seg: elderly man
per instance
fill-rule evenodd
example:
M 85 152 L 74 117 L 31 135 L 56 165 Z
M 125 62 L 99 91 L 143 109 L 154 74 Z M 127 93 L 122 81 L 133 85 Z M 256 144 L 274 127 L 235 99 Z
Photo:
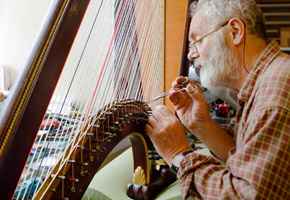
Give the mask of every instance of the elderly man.
M 201 0 L 191 6 L 192 19 L 189 36 L 190 47 L 188 58 L 195 61 L 195 65 L 201 69 L 201 84 L 206 87 L 215 86 L 226 86 L 238 92 L 238 105 L 234 135 L 230 135 L 212 120 L 209 114 L 206 102 L 201 92 L 193 89 L 192 84 L 187 84 L 187 92 L 172 94 L 169 98 L 174 107 L 179 119 L 165 106 L 157 107 L 150 118 L 146 130 L 157 150 L 167 163 L 177 169 L 182 194 L 185 199 L 190 195 L 198 199 L 290 199 L 290 56 L 281 52 L 276 41 L 267 42 L 263 13 L 256 4 L 254 0 Z M 182 124 L 184 125 L 205 144 L 215 156 L 205 156 L 192 152 L 186 141 Z M 179 76 L 172 84 L 173 89 L 186 79 Z M 221 165 L 219 160 L 223 160 L 226 165 Z

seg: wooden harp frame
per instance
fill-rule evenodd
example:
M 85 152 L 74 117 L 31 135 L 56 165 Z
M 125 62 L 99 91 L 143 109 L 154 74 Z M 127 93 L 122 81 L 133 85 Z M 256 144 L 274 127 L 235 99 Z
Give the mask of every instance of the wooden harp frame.
M 53 4 L 44 27 L 37 40 L 30 56 L 25 63 L 22 74 L 15 82 L 16 87 L 12 88 L 11 92 L 7 100 L 10 104 L 5 104 L 1 113 L 0 132 L 1 145 L 0 166 L 1 194 L 3 199 L 8 199 L 12 197 L 19 178 L 28 156 L 19 156 L 20 152 L 27 155 L 30 151 L 35 138 L 35 134 L 38 130 L 57 82 L 62 70 L 80 24 L 89 2 L 89 0 L 74 0 L 68 1 L 56 0 Z M 6 177 L 9 173 L 9 178 Z

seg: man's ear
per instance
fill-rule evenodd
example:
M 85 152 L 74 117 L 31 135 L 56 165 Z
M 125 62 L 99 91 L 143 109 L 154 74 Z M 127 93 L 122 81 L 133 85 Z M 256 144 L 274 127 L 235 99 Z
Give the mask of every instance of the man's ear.
M 243 43 L 243 40 L 245 36 L 245 26 L 242 20 L 238 18 L 233 18 L 229 21 L 230 31 L 230 35 L 234 45 L 239 45 Z

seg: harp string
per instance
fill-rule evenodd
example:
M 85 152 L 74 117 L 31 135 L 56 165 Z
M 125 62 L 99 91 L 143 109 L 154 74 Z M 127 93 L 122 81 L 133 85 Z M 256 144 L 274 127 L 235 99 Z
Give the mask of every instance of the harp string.
M 148 57 L 150 58 L 145 61 L 149 63 L 144 66 L 151 65 L 156 62 L 158 67 L 161 63 L 158 64 L 158 62 L 161 62 L 160 58 L 159 60 L 157 59 L 161 57 L 156 57 L 157 53 L 158 55 L 158 50 L 160 53 L 160 49 L 156 48 L 162 46 L 162 44 L 158 44 L 161 40 L 157 39 L 159 38 L 153 38 L 155 37 L 158 35 L 156 34 L 151 34 L 152 36 L 151 41 L 156 41 L 156 43 L 152 42 L 146 44 L 152 44 L 157 46 L 153 46 L 153 53 Z M 153 74 L 161 74 L 160 72 L 162 71 L 159 71 L 164 69 L 160 68 L 154 68 L 154 67 L 151 69 L 147 68 L 147 71 L 145 71 L 145 75 L 147 75 L 145 78 L 146 81 L 147 79 L 149 83 L 159 83 L 155 80 L 158 79 L 158 76 L 154 76 L 149 72 L 153 72 Z M 145 84 L 145 92 L 148 92 L 146 96 L 152 96 L 150 92 L 153 91 L 154 94 L 154 88 L 155 89 L 159 87 L 151 84 Z M 154 29 L 152 25 L 151 25 L 149 30 L 148 33 L 152 33 Z M 155 20 L 154 17 L 152 21 L 156 22 L 156 18 Z M 157 11 L 156 6 L 155 8 L 155 12 Z M 154 14 L 153 16 L 157 16 L 158 15 Z M 154 24 L 152 23 L 151 23 L 150 24 Z M 160 87 L 159 90 L 160 92 Z M 141 46 L 143 46 L 142 44 Z M 146 46 L 145 44 L 144 46 Z M 149 49 L 148 47 L 147 49 Z M 153 90 L 151 90 L 152 88 Z M 148 22 L 149 23 L 149 20 Z
M 53 121 L 57 120 L 62 124 L 69 124 L 70 130 L 66 129 L 58 130 L 54 137 L 46 133 L 43 138 L 45 140 L 34 145 L 35 149 L 38 149 L 46 154 L 54 156 L 63 153 L 70 143 L 77 140 L 71 147 L 70 153 L 73 153 L 78 145 L 83 143 L 86 134 L 97 119 L 98 120 L 102 113 L 97 114 L 101 108 L 115 99 L 130 98 L 139 100 L 148 99 L 154 95 L 158 94 L 163 91 L 162 81 L 162 75 L 158 76 L 163 70 L 162 66 L 164 62 L 160 58 L 162 52 L 163 40 L 161 32 L 163 22 L 159 13 L 161 1 L 147 1 L 133 0 L 115 1 L 111 0 L 101 3 L 98 1 L 92 1 L 86 15 L 87 23 L 86 28 L 81 28 L 75 42 L 54 94 L 53 101 L 63 103 L 55 103 L 50 105 L 49 109 L 51 113 L 48 117 Z M 45 177 L 51 171 L 55 161 L 44 156 L 33 154 L 32 160 L 36 159 L 35 162 L 30 162 L 28 166 L 26 177 L 21 179 L 29 181 L 31 177 Z M 65 112 L 65 106 L 72 106 L 74 109 L 74 116 Z M 43 126 L 53 130 L 53 125 L 47 122 Z M 62 161 L 64 166 L 70 157 L 64 158 L 63 156 Z M 100 17 L 92 16 L 98 9 Z M 37 162 L 41 162 L 44 166 L 35 167 Z M 96 135 L 97 139 L 105 136 Z M 36 188 L 42 183 L 38 181 Z M 112 17 L 115 22 L 112 27 Z M 20 192 L 25 187 L 22 184 Z M 79 49 L 82 49 L 80 56 Z M 95 19 L 95 23 L 90 19 Z M 85 43 L 82 38 L 86 38 Z M 21 196 L 19 191 L 18 198 Z M 44 145 L 47 140 L 46 147 Z M 114 8 L 112 11 L 112 4 Z
M 100 81 L 103 76 L 102 76 L 103 74 L 108 61 L 109 56 L 112 48 L 113 42 L 115 38 L 117 30 L 119 27 L 120 21 L 124 11 L 127 0 L 125 0 L 125 1 L 121 10 L 119 19 L 118 20 L 115 31 L 114 32 L 110 43 L 109 48 L 107 52 L 105 60 L 103 65 L 99 76 L 98 79 L 93 95 L 93 96 L 90 102 L 86 116 L 83 124 L 81 130 L 81 135 L 83 135 L 84 128 L 88 119 L 89 115 L 89 114 L 91 111 L 92 105 L 97 93 L 97 89 L 99 88 Z
M 102 66 L 99 76 L 97 80 L 96 86 L 94 90 L 93 95 L 88 105 L 88 107 L 87 112 L 86 112 L 84 121 L 82 122 L 82 126 L 78 137 L 75 137 L 75 139 L 73 139 L 75 145 L 71 145 L 69 155 L 72 155 L 72 159 L 74 159 L 77 148 L 79 144 L 83 144 L 84 137 L 86 134 L 86 130 L 84 133 L 84 129 L 86 125 L 87 127 L 87 123 L 90 113 L 91 115 L 91 109 L 97 93 L 100 90 L 96 90 L 102 85 L 104 79 L 103 78 L 107 71 L 108 63 L 111 56 L 113 42 L 116 36 L 116 34 L 120 24 L 122 14 L 124 13 L 125 6 L 127 2 L 128 1 L 125 1 L 121 9 L 117 23 L 108 48 L 103 65 Z M 66 157 L 65 159 L 64 156 L 62 162 L 64 166 L 63 171 L 66 171 L 66 166 L 67 168 L 69 158 L 71 156 Z M 61 168 L 60 166 L 59 171 Z M 76 142 L 74 141 L 77 140 Z
M 113 42 L 116 38 L 119 27 L 126 29 L 124 28 L 126 28 L 125 24 L 127 24 L 128 19 L 133 17 L 132 14 L 128 15 L 127 15 L 126 19 L 121 21 L 126 5 L 127 2 L 125 1 L 122 8 L 117 22 L 115 28 L 114 34 L 113 34 L 109 49 L 107 53 L 107 54 L 104 65 L 103 64 L 102 70 L 103 70 L 107 60 L 108 60 L 109 54 L 111 51 Z M 131 66 L 132 56 L 133 58 L 135 53 L 136 47 L 136 43 L 134 43 L 133 46 L 133 53 L 128 51 L 124 51 L 129 53 L 127 57 L 129 58 L 127 72 L 125 76 L 125 80 L 123 82 L 123 87 L 125 82 L 126 84 L 127 82 L 128 72 L 129 74 L 131 70 Z M 77 144 L 81 143 L 82 144 L 84 143 L 85 135 L 83 128 L 86 123 L 90 112 L 91 104 L 93 101 L 95 97 L 95 91 L 90 104 L 89 109 L 86 116 L 85 122 L 83 123 L 83 127 L 80 134 L 80 138 L 78 140 Z M 76 148 L 71 148 L 71 151 L 75 151 L 74 152 L 72 157 L 74 158 L 75 156 Z M 122 86 L 121 93 L 124 91 L 124 86 L 123 88 Z M 96 91 L 97 91 L 99 81 L 95 90 Z M 128 8 L 132 10 L 133 5 Z M 122 26 L 120 26 L 120 22 L 121 23 L 123 22 Z M 126 34 L 130 33 L 130 31 L 127 31 Z M 132 13 L 130 11 L 126 13 Z M 134 22 L 134 20 L 131 20 L 131 22 Z M 134 36 L 136 34 L 133 34 L 133 38 Z M 129 26 L 130 28 L 133 26 Z M 135 40 L 133 39 L 133 41 L 137 41 Z M 65 167 L 64 172 L 66 169 Z M 129 85 L 131 84 L 129 83 L 128 83 Z M 112 94 L 111 98 L 113 96 Z
M 129 67 L 131 67 L 131 61 L 133 56 L 136 55 L 139 57 L 137 52 L 136 54 L 137 48 L 137 39 L 134 33 L 135 38 L 133 38 L 134 44 L 133 53 L 130 60 Z M 128 68 L 127 72 L 126 70 L 125 80 L 122 85 L 122 90 L 121 88 L 120 93 L 119 98 L 124 92 L 125 84 L 127 81 L 130 68 Z M 142 19 L 142 15 L 143 17 L 146 9 L 147 11 L 148 7 L 148 1 L 146 2 L 143 2 L 143 6 L 144 4 L 145 3 L 145 4 L 144 8 L 145 7 L 142 11 L 141 13 L 140 11 L 140 14 Z M 141 20 L 139 25 L 138 23 L 136 26 L 139 27 L 141 24 L 142 26 L 143 21 Z M 139 66 L 139 63 L 134 63 L 133 66 Z M 140 21 L 138 20 L 139 16 L 138 16 L 136 21 Z M 142 35 L 140 35 L 140 38 L 142 38 Z M 144 34 L 142 31 L 141 34 Z M 138 62 L 138 59 L 135 60 Z M 133 87 L 133 85 L 130 86 Z M 127 98 L 126 96 L 125 98 Z

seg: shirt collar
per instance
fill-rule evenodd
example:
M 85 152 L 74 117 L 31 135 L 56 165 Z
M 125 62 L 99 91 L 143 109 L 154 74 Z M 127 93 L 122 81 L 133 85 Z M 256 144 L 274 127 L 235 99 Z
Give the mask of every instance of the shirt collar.
M 252 92 L 258 77 L 268 66 L 276 56 L 280 53 L 280 49 L 278 43 L 274 40 L 273 39 L 263 51 L 260 55 L 255 64 L 253 68 L 248 75 L 241 89 L 238 94 L 238 99 L 244 102 L 247 102 Z

